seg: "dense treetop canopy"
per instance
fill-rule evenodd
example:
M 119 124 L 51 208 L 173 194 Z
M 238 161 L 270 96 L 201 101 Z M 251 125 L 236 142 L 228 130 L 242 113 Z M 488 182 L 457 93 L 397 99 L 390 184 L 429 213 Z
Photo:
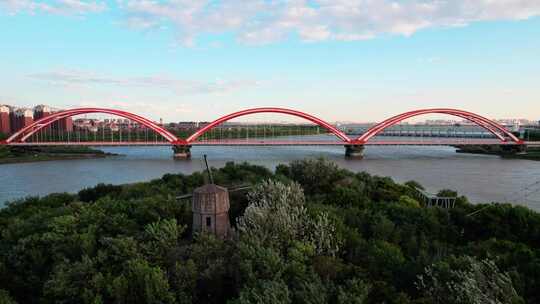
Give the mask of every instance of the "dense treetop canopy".
M 125 185 L 101 185 L 83 190 L 76 194 L 54 194 L 40 198 L 32 197 L 11 203 L 0 211 L 0 303 L 392 303 L 540 303 L 540 215 L 526 208 L 507 204 L 473 205 L 460 196 L 454 209 L 428 208 L 415 198 L 415 189 L 422 186 L 414 182 L 399 184 L 388 178 L 346 171 L 323 159 L 299 161 L 278 166 L 274 172 L 259 166 L 231 163 L 213 172 L 216 183 L 224 186 L 253 185 L 248 192 L 231 192 L 230 218 L 234 231 L 233 238 L 221 240 L 207 234 L 192 235 L 190 201 L 177 201 L 176 196 L 188 193 L 205 182 L 204 174 L 181 175 L 169 174 L 150 182 Z M 455 192 L 443 189 L 440 194 L 458 196 Z

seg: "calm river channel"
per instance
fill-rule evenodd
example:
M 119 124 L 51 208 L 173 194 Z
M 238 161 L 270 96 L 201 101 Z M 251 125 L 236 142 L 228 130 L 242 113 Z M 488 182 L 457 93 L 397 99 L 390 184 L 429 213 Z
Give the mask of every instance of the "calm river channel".
M 211 166 L 219 167 L 230 161 L 241 162 L 246 161 L 273 169 L 279 164 L 309 157 L 323 156 L 352 171 L 365 171 L 372 174 L 391 177 L 400 182 L 415 180 L 419 182 L 432 192 L 445 188 L 453 189 L 466 196 L 474 203 L 485 202 L 509 202 L 525 205 L 540 212 L 540 162 L 524 160 L 509 160 L 487 155 L 458 154 L 453 147 L 366 147 L 364 160 L 352 160 L 344 158 L 344 148 L 339 146 L 290 146 L 286 147 L 192 147 L 193 159 L 185 161 L 172 160 L 172 150 L 168 147 L 119 147 L 103 148 L 104 151 L 122 154 L 123 155 L 100 159 L 69 160 L 0 165 L 0 207 L 7 202 L 28 196 L 43 195 L 55 192 L 76 192 L 80 189 L 102 183 L 118 184 L 145 181 L 160 177 L 166 173 L 182 173 L 187 174 L 203 169 L 202 155 L 207 153 Z

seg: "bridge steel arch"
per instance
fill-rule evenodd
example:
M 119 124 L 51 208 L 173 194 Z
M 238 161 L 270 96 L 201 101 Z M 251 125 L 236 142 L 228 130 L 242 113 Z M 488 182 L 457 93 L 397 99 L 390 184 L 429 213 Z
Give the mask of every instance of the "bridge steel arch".
M 507 142 L 507 137 L 516 144 L 522 145 L 524 142 L 509 131 L 503 126 L 489 119 L 474 113 L 457 109 L 441 108 L 435 108 L 433 109 L 424 109 L 407 112 L 392 117 L 384 121 L 373 126 L 360 136 L 354 140 L 354 144 L 364 144 L 373 137 L 385 130 L 387 128 L 395 125 L 406 119 L 420 115 L 431 114 L 445 114 L 463 118 L 470 121 L 494 134 L 502 142 Z
M 499 129 L 502 128 L 502 131 L 506 131 L 501 125 L 500 127 L 491 125 L 491 121 L 486 121 L 480 120 L 474 117 L 469 116 L 460 114 L 455 114 L 445 113 L 443 114 L 448 114 L 454 116 L 463 118 L 472 122 L 486 129 L 493 134 L 502 141 L 507 141 L 503 134 L 505 133 L 501 134 Z M 381 132 L 388 127 L 392 126 L 411 116 L 407 115 L 411 112 L 407 112 L 390 118 L 383 122 L 373 127 L 373 131 L 376 131 L 376 135 Z M 386 122 L 391 123 L 389 122 L 395 121 L 392 124 L 384 126 L 382 125 Z M 366 140 L 366 141 L 373 136 L 370 135 Z M 514 135 L 510 133 L 511 137 Z M 442 113 L 441 111 L 436 113 Z M 417 115 L 423 115 L 422 113 Z M 427 112 L 423 114 L 428 114 Z M 370 129 L 368 132 L 372 130 Z
M 83 114 L 89 114 L 96 113 L 109 114 L 122 117 L 136 122 L 149 128 L 162 136 L 172 144 L 185 144 L 184 140 L 178 138 L 167 130 L 148 119 L 132 113 L 119 110 L 100 108 L 79 108 L 57 112 L 36 121 L 15 133 L 6 140 L 5 143 L 24 142 L 28 138 L 40 130 L 59 120 L 70 117 Z
M 276 113 L 299 117 L 312 122 L 326 129 L 332 133 L 346 144 L 350 143 L 351 139 L 343 132 L 334 126 L 328 123 L 323 120 L 309 114 L 303 112 L 285 108 L 267 107 L 255 108 L 243 110 L 226 115 L 215 120 L 206 126 L 200 129 L 185 140 L 188 144 L 194 142 L 201 136 L 213 128 L 225 122 L 238 117 L 261 113 Z

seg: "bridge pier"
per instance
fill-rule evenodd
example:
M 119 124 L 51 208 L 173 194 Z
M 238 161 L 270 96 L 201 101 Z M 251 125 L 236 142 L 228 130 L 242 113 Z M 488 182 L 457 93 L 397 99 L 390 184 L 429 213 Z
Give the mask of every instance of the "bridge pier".
M 191 145 L 174 145 L 172 147 L 174 154 L 174 159 L 190 159 L 191 157 Z
M 345 145 L 345 150 L 346 148 L 345 155 L 346 157 L 351 158 L 358 159 L 362 159 L 363 157 L 364 145 L 355 145 L 351 144 L 353 145 Z

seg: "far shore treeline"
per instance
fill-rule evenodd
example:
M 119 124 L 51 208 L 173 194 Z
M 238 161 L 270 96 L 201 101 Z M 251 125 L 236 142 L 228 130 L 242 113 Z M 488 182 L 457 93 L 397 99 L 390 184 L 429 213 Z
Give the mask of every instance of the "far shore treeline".
M 450 190 L 441 190 L 439 196 L 457 196 L 456 207 L 451 209 L 429 208 L 415 198 L 415 192 L 423 187 L 414 181 L 399 185 L 389 178 L 351 172 L 323 159 L 311 159 L 278 166 L 274 173 L 261 166 L 230 163 L 212 172 L 216 184 L 231 188 L 250 184 L 250 190 L 230 192 L 231 208 L 229 214 L 235 232 L 230 239 L 221 240 L 207 234 L 191 235 L 192 214 L 190 200 L 177 200 L 177 196 L 190 193 L 207 180 L 204 172 L 189 175 L 169 174 L 149 182 L 126 185 L 98 185 L 75 194 L 52 194 L 41 198 L 31 197 L 10 203 L 0 211 L 0 303 L 248 303 L 451 303 L 540 303 L 540 214 L 523 207 L 506 204 L 469 204 L 467 199 Z

